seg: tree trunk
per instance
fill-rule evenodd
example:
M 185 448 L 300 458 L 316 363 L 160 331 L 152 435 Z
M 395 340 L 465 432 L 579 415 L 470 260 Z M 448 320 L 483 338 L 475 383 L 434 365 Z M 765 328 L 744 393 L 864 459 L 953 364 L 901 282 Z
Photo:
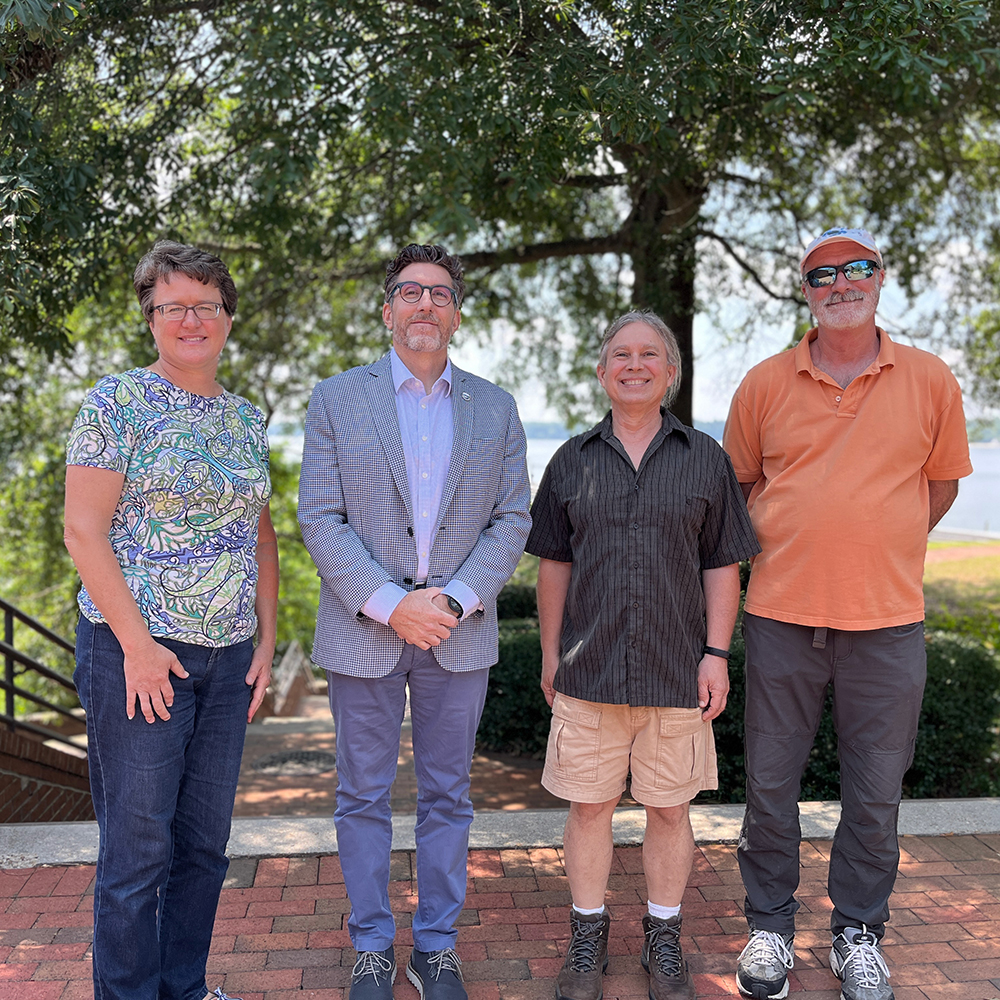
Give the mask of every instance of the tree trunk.
M 659 315 L 675 334 L 681 354 L 681 387 L 670 409 L 684 424 L 692 424 L 693 337 L 692 333 L 695 304 L 694 286 L 696 265 L 695 242 L 692 223 L 697 216 L 704 194 L 683 187 L 676 182 L 667 182 L 642 192 L 637 200 L 629 250 L 634 270 L 633 302 L 637 307 L 649 309 Z

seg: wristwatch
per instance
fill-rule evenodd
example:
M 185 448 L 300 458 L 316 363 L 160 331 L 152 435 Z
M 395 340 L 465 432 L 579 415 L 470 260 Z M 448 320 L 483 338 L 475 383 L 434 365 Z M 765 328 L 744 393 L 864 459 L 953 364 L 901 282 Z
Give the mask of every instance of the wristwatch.
M 458 619 L 462 619 L 464 612 L 463 606 L 452 595 L 445 595 L 449 609 L 455 614 Z

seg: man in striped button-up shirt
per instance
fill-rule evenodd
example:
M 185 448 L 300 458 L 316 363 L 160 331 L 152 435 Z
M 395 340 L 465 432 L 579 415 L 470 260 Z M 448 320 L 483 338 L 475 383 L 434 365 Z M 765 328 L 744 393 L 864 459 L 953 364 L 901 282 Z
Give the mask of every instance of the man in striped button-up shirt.
M 487 686 L 488 670 L 498 659 L 497 595 L 517 565 L 529 528 L 525 438 L 512 397 L 497 386 L 450 365 L 447 345 L 458 326 L 464 286 L 460 261 L 440 247 L 409 245 L 387 267 L 383 320 L 392 333 L 393 351 L 375 364 L 352 369 L 317 385 L 308 410 L 298 514 L 304 539 L 322 578 L 313 659 L 326 670 L 337 738 L 338 782 L 335 818 L 342 866 L 352 907 L 348 926 L 357 954 L 349 1000 L 391 1000 L 396 967 L 393 949 L 395 926 L 388 899 L 389 854 L 392 836 L 389 793 L 394 778 L 407 691 L 409 695 L 418 795 L 416 837 L 419 904 L 412 923 L 414 946 L 406 974 L 428 1000 L 465 1000 L 454 926 L 465 899 L 468 832 L 472 817 L 468 772 Z
M 543 659 L 541 685 L 554 711 L 542 784 L 571 804 L 565 832 L 565 864 L 572 896 L 571 939 L 556 985 L 557 1000 L 601 1000 L 610 920 L 604 905 L 613 848 L 611 818 L 631 770 L 631 794 L 647 810 L 643 860 L 649 898 L 641 962 L 648 972 L 652 1000 L 694 1000 L 695 990 L 680 948 L 680 904 L 695 852 L 687 804 L 700 790 L 718 787 L 711 721 L 724 709 L 728 691 L 728 650 L 739 599 L 738 561 L 756 554 L 758 547 L 731 464 L 718 443 L 683 424 L 662 407 L 675 396 L 680 376 L 680 355 L 672 332 L 652 313 L 636 312 L 617 319 L 606 333 L 596 373 L 611 402 L 611 412 L 594 428 L 566 442 L 551 459 L 532 509 L 534 521 L 527 549 L 539 557 L 538 604 Z

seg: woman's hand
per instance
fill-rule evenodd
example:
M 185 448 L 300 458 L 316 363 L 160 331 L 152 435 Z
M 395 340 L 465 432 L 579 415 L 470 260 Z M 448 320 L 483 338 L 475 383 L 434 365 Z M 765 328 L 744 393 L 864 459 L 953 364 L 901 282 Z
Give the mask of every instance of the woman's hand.
M 246 684 L 252 687 L 252 695 L 247 717 L 248 724 L 252 721 L 253 717 L 263 700 L 271 679 L 273 648 L 269 651 L 262 645 L 258 645 L 254 651 L 249 670 L 245 678 Z
M 135 716 L 135 703 L 137 698 L 140 710 L 148 723 L 152 724 L 157 716 L 164 721 L 170 720 L 169 707 L 173 704 L 174 694 L 169 678 L 171 673 L 181 678 L 187 678 L 189 674 L 172 651 L 151 639 L 134 653 L 125 653 L 124 668 L 126 687 L 126 713 L 129 720 Z

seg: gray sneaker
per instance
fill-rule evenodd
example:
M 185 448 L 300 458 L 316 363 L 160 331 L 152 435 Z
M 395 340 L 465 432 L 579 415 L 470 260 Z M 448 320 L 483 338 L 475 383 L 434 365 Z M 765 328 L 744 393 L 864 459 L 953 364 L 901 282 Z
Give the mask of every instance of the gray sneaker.
M 789 988 L 787 971 L 792 969 L 794 961 L 794 935 L 764 930 L 750 929 L 748 942 L 739 957 L 736 978 L 740 994 L 758 1000 L 781 1000 L 788 995 Z
M 833 972 L 842 982 L 841 1000 L 893 1000 L 894 994 L 888 983 L 890 976 L 878 939 L 863 925 L 853 942 L 848 939 L 846 931 L 834 937 L 830 954 L 830 965 Z

